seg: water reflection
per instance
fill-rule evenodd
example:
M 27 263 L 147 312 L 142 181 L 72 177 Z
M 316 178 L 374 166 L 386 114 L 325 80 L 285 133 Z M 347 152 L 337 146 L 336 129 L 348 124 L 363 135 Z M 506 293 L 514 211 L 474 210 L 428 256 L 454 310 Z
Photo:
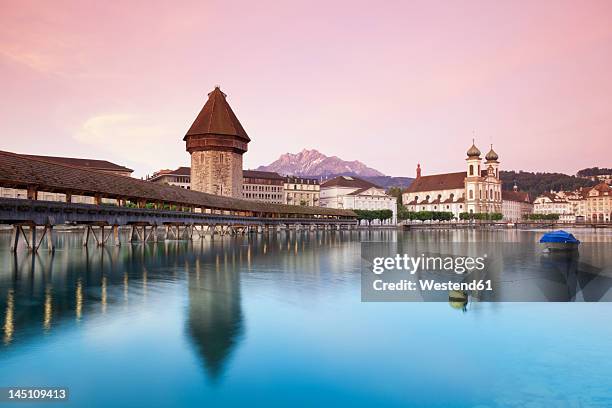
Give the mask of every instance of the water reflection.
M 196 262 L 194 275 L 189 278 L 189 293 L 188 332 L 193 343 L 200 354 L 211 379 L 216 380 L 221 376 L 226 361 L 239 341 L 243 333 L 243 315 L 241 307 L 240 290 L 240 276 L 234 262 L 227 263 L 227 252 L 218 253 L 216 247 L 213 255 L 215 262 L 211 268 L 203 267 L 201 262 Z
M 186 303 L 185 313 L 175 316 L 181 325 L 180 336 L 186 336 L 212 384 L 219 382 L 246 336 L 248 310 L 243 309 L 244 290 L 241 281 L 255 274 L 261 282 L 273 282 L 282 288 L 283 301 L 304 303 L 324 285 L 339 285 L 348 273 L 359 274 L 359 269 L 347 270 L 347 265 L 354 265 L 362 241 L 382 242 L 406 253 L 436 252 L 445 253 L 502 254 L 497 265 L 506 275 L 493 276 L 498 295 L 508 299 L 527 285 L 537 291 L 539 282 L 534 280 L 534 267 L 551 272 L 546 277 L 547 288 L 561 282 L 554 294 L 554 300 L 574 300 L 579 294 L 587 300 L 603 297 L 597 291 L 605 286 L 596 280 L 609 279 L 601 270 L 589 270 L 588 265 L 610 265 L 609 235 L 603 235 L 604 246 L 585 245 L 579 260 L 567 260 L 540 255 L 529 257 L 538 234 L 512 231 L 419 231 L 395 235 L 394 231 L 339 232 L 319 231 L 256 235 L 190 242 L 178 241 L 93 248 L 81 248 L 79 234 L 59 233 L 55 253 L 26 254 L 20 251 L 16 255 L 4 250 L 8 236 L 0 235 L 0 318 L 2 343 L 0 353 L 19 352 L 20 347 L 54 336 L 66 329 L 86 330 L 86 322 L 95 318 L 110 319 L 122 316 L 133 307 L 144 308 L 158 304 L 161 293 L 170 287 L 178 287 Z M 440 292 L 440 300 L 461 311 L 471 311 L 479 294 L 460 292 Z M 325 254 L 325 271 L 320 265 Z
M 157 301 L 156 294 L 166 289 L 168 284 L 184 285 L 188 301 L 185 318 L 185 333 L 213 383 L 222 376 L 229 360 L 245 335 L 245 315 L 242 309 L 241 288 L 241 273 L 255 270 L 294 275 L 295 267 L 318 279 L 319 270 L 318 252 L 342 247 L 348 243 L 358 246 L 361 239 L 357 232 L 339 231 L 320 231 L 260 235 L 189 242 L 181 241 L 124 245 L 120 247 L 82 248 L 79 234 L 59 233 L 55 253 L 42 252 L 35 254 L 0 252 L 0 307 L 3 345 L 0 349 L 1 354 L 72 328 L 82 326 L 83 322 L 99 317 L 106 319 L 118 317 L 131 307 Z M 7 238 L 0 233 L 0 249 Z M 370 238 L 381 239 L 381 234 L 369 234 Z M 387 238 L 392 238 L 392 232 L 385 232 Z

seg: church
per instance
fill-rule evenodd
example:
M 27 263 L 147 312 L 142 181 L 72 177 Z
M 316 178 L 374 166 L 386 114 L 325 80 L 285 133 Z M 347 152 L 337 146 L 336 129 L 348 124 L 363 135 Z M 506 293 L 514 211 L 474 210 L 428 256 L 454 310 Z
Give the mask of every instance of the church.
M 450 212 L 458 219 L 461 213 L 502 213 L 502 183 L 499 177 L 499 158 L 492 146 L 486 155 L 482 164 L 481 152 L 474 144 L 467 150 L 466 171 L 422 176 L 420 164 L 417 165 L 416 178 L 410 186 L 406 189 L 402 195 L 403 202 L 408 211 L 415 212 L 421 211 Z

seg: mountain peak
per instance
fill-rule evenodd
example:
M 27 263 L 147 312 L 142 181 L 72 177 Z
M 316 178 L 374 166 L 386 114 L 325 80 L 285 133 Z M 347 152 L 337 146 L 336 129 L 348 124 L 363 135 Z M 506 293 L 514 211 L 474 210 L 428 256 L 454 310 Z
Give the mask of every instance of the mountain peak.
M 342 174 L 366 177 L 379 176 L 384 176 L 384 174 L 356 160 L 352 161 L 346 161 L 334 156 L 329 157 L 315 149 L 308 149 L 304 148 L 298 153 L 287 153 L 283 154 L 274 162 L 266 166 L 259 166 L 256 170 L 267 171 L 273 171 L 285 175 L 292 175 L 306 177 L 318 177 Z

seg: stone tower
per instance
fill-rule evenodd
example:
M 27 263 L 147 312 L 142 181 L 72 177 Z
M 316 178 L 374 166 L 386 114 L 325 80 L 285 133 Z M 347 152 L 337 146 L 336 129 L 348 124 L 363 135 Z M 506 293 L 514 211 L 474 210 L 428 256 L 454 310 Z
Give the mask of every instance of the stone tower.
M 241 198 L 243 181 L 242 156 L 247 150 L 247 145 L 250 139 L 226 100 L 226 96 L 218 86 L 208 95 L 207 101 L 183 139 L 186 143 L 186 150 L 191 154 L 191 189 L 212 194 Z

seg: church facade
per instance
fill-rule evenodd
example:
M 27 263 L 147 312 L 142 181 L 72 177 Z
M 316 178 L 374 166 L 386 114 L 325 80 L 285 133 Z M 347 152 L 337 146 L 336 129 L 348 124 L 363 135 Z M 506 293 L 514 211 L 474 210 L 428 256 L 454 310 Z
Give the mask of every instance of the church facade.
M 446 212 L 452 212 L 454 217 L 458 219 L 461 213 L 502 213 L 502 183 L 499 177 L 499 157 L 492 147 L 485 157 L 484 163 L 480 151 L 474 144 L 467 150 L 466 171 L 422 176 L 420 164 L 417 165 L 416 178 L 402 195 L 403 202 L 408 211 L 415 212 L 423 211 Z

